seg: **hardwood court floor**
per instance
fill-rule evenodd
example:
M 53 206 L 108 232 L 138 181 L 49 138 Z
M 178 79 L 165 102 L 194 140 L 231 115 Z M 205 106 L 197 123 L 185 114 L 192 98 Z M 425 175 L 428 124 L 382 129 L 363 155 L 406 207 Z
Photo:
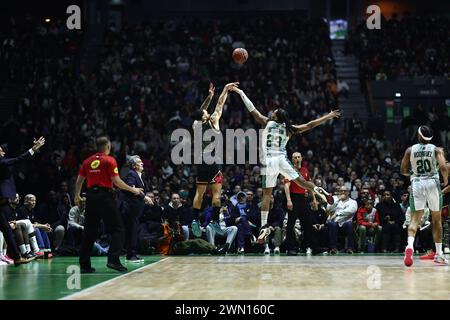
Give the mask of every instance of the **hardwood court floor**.
M 448 266 L 439 266 L 430 261 L 420 261 L 416 256 L 413 269 L 404 267 L 402 256 L 388 256 L 348 255 L 342 256 L 228 256 L 221 257 L 203 256 L 169 257 L 119 277 L 72 295 L 67 299 L 206 299 L 233 300 L 248 299 L 252 300 L 267 299 L 407 299 L 450 299 L 450 271 Z

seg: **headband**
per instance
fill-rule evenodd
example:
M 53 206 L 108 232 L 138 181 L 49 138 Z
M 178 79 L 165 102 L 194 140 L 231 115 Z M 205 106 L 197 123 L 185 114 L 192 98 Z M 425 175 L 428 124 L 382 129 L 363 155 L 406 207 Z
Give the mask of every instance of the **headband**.
M 426 141 L 430 141 L 433 139 L 433 135 L 432 137 L 425 137 L 421 131 L 421 127 L 419 127 L 418 132 L 422 139 Z

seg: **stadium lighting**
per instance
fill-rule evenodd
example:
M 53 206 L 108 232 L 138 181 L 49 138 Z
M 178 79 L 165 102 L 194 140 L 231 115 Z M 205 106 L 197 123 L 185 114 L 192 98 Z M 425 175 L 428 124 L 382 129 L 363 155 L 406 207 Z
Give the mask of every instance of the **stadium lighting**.
M 395 97 L 401 97 L 401 93 L 395 93 Z
M 45 21 L 47 23 L 48 23 L 52 20 L 50 18 L 46 18 Z

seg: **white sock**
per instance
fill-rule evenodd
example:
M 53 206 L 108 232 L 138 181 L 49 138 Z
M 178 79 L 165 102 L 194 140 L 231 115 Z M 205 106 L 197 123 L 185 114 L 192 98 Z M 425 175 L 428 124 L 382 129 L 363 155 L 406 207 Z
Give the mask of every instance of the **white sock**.
M 25 245 L 27 252 L 31 252 L 31 249 L 30 244 L 25 244 Z
M 26 245 L 22 244 L 24 245 L 19 245 L 19 249 L 21 254 L 23 255 L 27 253 L 28 252 L 26 248 Z
M 270 212 L 266 211 L 261 211 L 261 227 L 265 226 L 267 223 L 268 213 Z
M 265 246 L 265 250 L 268 250 L 269 248 L 269 244 L 266 244 Z
M 36 236 L 34 236 L 29 238 L 31 246 L 33 250 L 34 253 L 39 252 L 39 247 L 37 243 Z
M 442 255 L 443 254 L 442 247 L 442 243 L 435 243 L 436 250 L 436 254 L 438 255 Z
M 408 243 L 407 247 L 409 248 L 413 248 L 414 247 L 414 243 L 415 237 L 408 236 Z

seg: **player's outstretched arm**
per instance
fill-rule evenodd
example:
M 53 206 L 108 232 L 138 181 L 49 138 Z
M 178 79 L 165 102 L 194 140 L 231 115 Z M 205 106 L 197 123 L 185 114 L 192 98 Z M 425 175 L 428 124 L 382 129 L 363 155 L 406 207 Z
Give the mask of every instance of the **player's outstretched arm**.
M 297 131 L 298 133 L 302 133 L 312 129 L 324 123 L 329 120 L 336 118 L 340 118 L 341 114 L 340 110 L 334 110 L 332 111 L 326 115 L 311 121 L 305 124 L 297 125 L 293 125 L 293 126 Z
M 224 104 L 227 99 L 228 95 L 228 92 L 239 84 L 238 82 L 233 82 L 235 83 L 229 83 L 225 85 L 223 90 L 219 98 L 214 112 L 211 116 L 211 121 L 216 122 L 218 122 L 222 114 Z
M 208 96 L 206 98 L 202 104 L 200 108 L 200 110 L 203 110 L 208 109 L 209 106 L 211 102 L 214 95 L 215 88 L 213 84 L 211 83 L 210 83 Z
M 448 185 L 448 176 L 449 172 L 448 171 L 448 167 L 446 163 L 446 158 L 445 160 L 444 152 L 442 148 L 436 148 L 436 160 L 439 166 L 439 168 L 443 177 L 443 181 L 442 186 L 444 187 Z
M 253 116 L 257 123 L 258 123 L 265 127 L 268 121 L 268 117 L 264 116 L 256 109 L 251 101 L 241 89 L 236 88 L 231 90 L 239 94 L 245 106 L 252 116 Z
M 411 147 L 409 147 L 405 152 L 404 156 L 401 162 L 400 173 L 405 176 L 409 176 L 411 175 L 410 166 L 410 161 Z

